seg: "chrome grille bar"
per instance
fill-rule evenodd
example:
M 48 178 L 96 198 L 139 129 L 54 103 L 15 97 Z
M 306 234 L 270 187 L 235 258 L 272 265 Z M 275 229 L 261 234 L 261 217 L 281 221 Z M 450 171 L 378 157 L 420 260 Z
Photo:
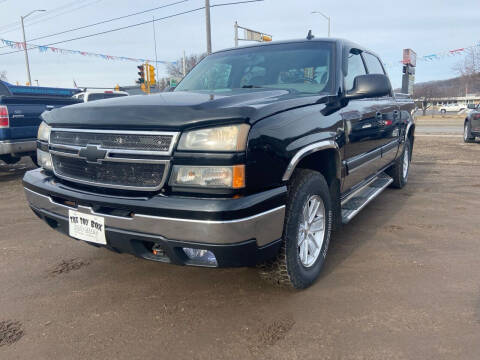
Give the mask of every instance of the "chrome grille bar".
M 149 191 L 158 191 L 164 186 L 170 167 L 170 157 L 180 134 L 175 132 L 124 131 L 120 130 L 96 130 L 53 128 L 50 137 L 49 150 L 54 160 L 54 174 L 60 178 L 70 181 L 93 186 L 130 190 Z M 127 148 L 121 148 L 122 143 Z M 138 139 L 140 144 L 135 143 Z

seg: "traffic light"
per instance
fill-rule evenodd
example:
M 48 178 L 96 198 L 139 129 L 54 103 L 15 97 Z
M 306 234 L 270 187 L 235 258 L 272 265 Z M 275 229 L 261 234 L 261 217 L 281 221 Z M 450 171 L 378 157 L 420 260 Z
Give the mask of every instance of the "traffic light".
M 148 76 L 147 78 L 150 86 L 154 86 L 156 84 L 155 71 L 155 67 L 149 64 L 147 66 L 148 72 Z
M 140 65 L 136 67 L 139 69 L 139 73 L 138 71 L 139 79 L 135 82 L 138 84 L 144 84 L 145 82 L 145 70 L 144 65 Z

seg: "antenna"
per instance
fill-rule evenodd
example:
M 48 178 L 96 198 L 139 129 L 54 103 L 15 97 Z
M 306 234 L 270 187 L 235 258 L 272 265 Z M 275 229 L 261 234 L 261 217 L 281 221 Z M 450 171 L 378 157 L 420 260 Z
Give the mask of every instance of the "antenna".
M 312 40 L 314 37 L 313 33 L 312 35 L 312 30 L 309 30 L 307 37 L 307 40 Z

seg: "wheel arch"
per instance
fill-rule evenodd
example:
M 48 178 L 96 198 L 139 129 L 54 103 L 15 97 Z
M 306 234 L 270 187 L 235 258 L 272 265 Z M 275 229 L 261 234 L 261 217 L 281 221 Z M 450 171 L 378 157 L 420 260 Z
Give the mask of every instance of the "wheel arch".
M 292 158 L 282 178 L 283 181 L 289 181 L 294 172 L 298 168 L 304 168 L 318 171 L 324 175 L 328 183 L 334 178 L 341 179 L 341 160 L 339 146 L 333 140 L 328 140 L 311 144 L 299 150 Z

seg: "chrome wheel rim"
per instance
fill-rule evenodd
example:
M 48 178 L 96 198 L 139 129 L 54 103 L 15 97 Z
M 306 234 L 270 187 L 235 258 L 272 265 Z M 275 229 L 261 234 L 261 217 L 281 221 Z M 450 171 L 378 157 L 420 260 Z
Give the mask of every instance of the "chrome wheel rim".
M 303 266 L 310 267 L 314 265 L 320 254 L 323 244 L 326 225 L 325 222 L 325 207 L 323 201 L 319 195 L 311 195 L 304 205 L 298 233 L 297 247 L 299 258 Z
M 407 146 L 404 151 L 403 166 L 403 178 L 406 179 L 408 174 L 409 166 L 409 151 Z

